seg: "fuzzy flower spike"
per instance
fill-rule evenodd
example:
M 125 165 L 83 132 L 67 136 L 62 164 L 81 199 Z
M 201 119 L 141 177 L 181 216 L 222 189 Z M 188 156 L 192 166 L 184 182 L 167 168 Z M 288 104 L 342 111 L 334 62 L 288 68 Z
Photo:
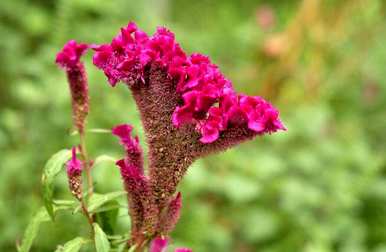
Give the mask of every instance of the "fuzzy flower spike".
M 126 124 L 122 124 L 112 128 L 112 133 L 119 138 L 121 143 L 125 149 L 126 153 L 125 158 L 120 160 L 116 163 L 120 170 L 121 176 L 123 180 L 125 188 L 128 193 L 129 209 L 129 213 L 131 217 L 131 226 L 132 244 L 142 244 L 145 239 L 144 235 L 154 233 L 158 222 L 158 208 L 155 203 L 151 192 L 149 180 L 144 174 L 143 169 L 143 163 L 142 150 L 140 146 L 138 137 L 132 137 L 132 127 Z
M 88 44 L 78 44 L 75 40 L 71 40 L 66 43 L 61 51 L 57 54 L 56 58 L 56 62 L 60 67 L 66 71 L 68 81 L 71 93 L 72 100 L 73 116 L 73 120 L 76 127 L 81 134 L 83 133 L 85 125 L 85 120 L 88 114 L 89 110 L 89 101 L 88 88 L 87 75 L 85 70 L 84 65 L 80 60 L 81 56 L 86 52 L 88 48 Z
M 159 210 L 159 220 L 174 197 L 177 186 L 189 166 L 196 160 L 211 153 L 220 152 L 259 135 L 269 134 L 286 129 L 279 118 L 279 111 L 261 97 L 238 94 L 234 89 L 230 80 L 224 77 L 220 70 L 207 56 L 196 53 L 188 56 L 176 41 L 173 33 L 165 28 L 159 27 L 153 36 L 149 36 L 138 28 L 134 23 L 129 23 L 127 27 L 122 28 L 120 33 L 108 44 L 93 46 L 94 53 L 93 63 L 104 72 L 111 86 L 115 86 L 120 82 L 126 84 L 132 93 L 140 113 L 149 150 L 149 174 L 148 181 L 152 197 L 150 201 L 155 203 Z
M 70 190 L 74 197 L 81 201 L 82 198 L 82 171 L 83 167 L 81 161 L 77 159 L 76 154 L 76 147 L 72 147 L 72 157 L 67 163 L 67 174 L 69 185 Z

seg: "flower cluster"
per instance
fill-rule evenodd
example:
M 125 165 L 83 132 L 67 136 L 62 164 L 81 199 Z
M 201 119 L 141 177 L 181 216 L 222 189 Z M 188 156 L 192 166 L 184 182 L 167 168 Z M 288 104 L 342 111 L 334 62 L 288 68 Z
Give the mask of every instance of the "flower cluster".
M 146 175 L 144 169 L 143 153 L 138 137 L 132 137 L 132 127 L 125 123 L 112 128 L 112 134 L 118 137 L 125 150 L 125 157 L 117 162 L 128 196 L 129 206 L 129 213 L 131 217 L 131 239 L 128 246 L 135 247 L 141 252 L 151 239 L 150 252 L 164 252 L 168 242 L 168 236 L 178 222 L 182 205 L 181 193 L 177 193 L 177 187 L 188 168 L 195 160 L 212 153 L 220 152 L 259 135 L 268 134 L 281 130 L 286 130 L 279 118 L 279 111 L 261 97 L 238 94 L 234 89 L 230 80 L 226 79 L 217 66 L 206 56 L 196 53 L 187 56 L 175 39 L 174 34 L 165 28 L 158 28 L 153 36 L 149 36 L 133 23 L 129 23 L 109 44 L 95 45 L 90 46 L 94 50 L 93 63 L 105 73 L 111 86 L 115 86 L 119 81 L 128 84 L 140 113 L 148 147 L 148 167 Z M 57 56 L 56 63 L 66 71 L 70 84 L 75 122 L 82 136 L 85 118 L 88 112 L 88 93 L 87 78 L 80 58 L 89 46 L 84 44 L 78 44 L 74 41 L 69 41 Z M 80 178 L 81 165 L 73 149 L 73 158 L 68 164 L 68 176 Z M 189 252 L 189 249 L 177 249 L 176 252 Z M 70 183 L 71 191 L 78 190 Z
M 217 140 L 222 132 L 235 125 L 244 125 L 257 134 L 269 133 L 285 129 L 279 118 L 277 109 L 260 97 L 252 97 L 237 94 L 233 88 L 231 82 L 225 78 L 216 65 L 212 64 L 208 57 L 197 53 L 187 56 L 175 40 L 174 34 L 165 28 L 158 28 L 155 34 L 150 37 L 145 33 L 137 28 L 134 23 L 129 23 L 127 27 L 121 29 L 121 33 L 113 39 L 111 43 L 92 47 L 96 51 L 92 60 L 96 66 L 104 71 L 111 85 L 115 86 L 118 81 L 123 81 L 132 88 L 140 88 L 145 85 L 146 73 L 150 63 L 157 64 L 165 70 L 168 76 L 176 85 L 176 92 L 180 95 L 182 104 L 176 106 L 172 117 L 173 126 L 178 127 L 188 124 L 193 124 L 201 136 L 200 142 L 205 143 L 211 143 Z

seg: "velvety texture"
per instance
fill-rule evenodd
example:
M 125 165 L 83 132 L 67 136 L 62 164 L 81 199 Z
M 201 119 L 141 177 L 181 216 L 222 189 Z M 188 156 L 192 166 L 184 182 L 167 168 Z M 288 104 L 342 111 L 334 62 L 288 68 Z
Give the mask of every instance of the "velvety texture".
M 89 112 L 89 103 L 88 84 L 87 75 L 85 70 L 84 65 L 80 60 L 81 56 L 86 52 L 88 48 L 88 44 L 78 44 L 75 40 L 71 40 L 66 43 L 61 51 L 57 54 L 56 59 L 56 63 L 62 68 L 66 71 L 67 77 L 69 84 L 72 99 L 73 119 L 75 125 L 78 131 L 82 134 L 84 131 L 85 124 L 85 120 Z

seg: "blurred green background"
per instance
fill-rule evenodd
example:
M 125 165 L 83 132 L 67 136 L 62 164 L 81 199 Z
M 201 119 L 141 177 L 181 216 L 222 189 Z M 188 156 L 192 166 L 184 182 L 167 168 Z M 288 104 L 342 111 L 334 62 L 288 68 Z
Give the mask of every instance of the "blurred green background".
M 71 136 L 71 111 L 69 93 L 64 73 L 54 65 L 55 55 L 68 39 L 92 43 L 108 42 L 132 19 L 146 32 L 153 33 L 157 25 L 165 25 L 175 32 L 177 40 L 188 53 L 199 52 L 209 55 L 240 92 L 262 95 L 278 107 L 289 131 L 259 138 L 220 155 L 201 160 L 192 166 L 180 187 L 184 203 L 181 220 L 172 235 L 174 244 L 190 247 L 195 251 L 285 252 L 290 251 L 315 252 L 342 251 L 347 252 L 386 251 L 386 18 L 386 2 L 381 0 L 305 0 L 301 1 L 213 0 L 109 0 L 1 0 L 0 8 L 0 251 L 15 251 L 15 245 L 21 238 L 30 218 L 42 204 L 40 181 L 42 168 L 46 160 L 59 149 L 70 147 L 78 142 L 77 136 Z M 103 74 L 92 65 L 90 52 L 86 57 L 91 93 L 91 113 L 89 117 L 89 128 L 110 128 L 116 124 L 126 122 L 134 124 L 143 142 L 139 118 L 128 89 L 121 85 L 114 89 L 109 87 Z M 44 224 L 32 251 L 53 251 L 57 244 L 62 244 L 78 235 L 87 235 L 87 223 L 79 215 L 61 214 L 55 224 Z M 110 134 L 91 134 L 87 136 L 89 152 L 94 157 L 104 153 L 119 158 L 123 151 Z M 97 191 L 102 193 L 122 189 L 118 171 L 112 164 L 104 164 L 94 168 Z M 70 198 L 64 173 L 56 181 L 56 197 Z M 118 226 L 120 231 L 127 229 L 128 220 L 123 210 Z

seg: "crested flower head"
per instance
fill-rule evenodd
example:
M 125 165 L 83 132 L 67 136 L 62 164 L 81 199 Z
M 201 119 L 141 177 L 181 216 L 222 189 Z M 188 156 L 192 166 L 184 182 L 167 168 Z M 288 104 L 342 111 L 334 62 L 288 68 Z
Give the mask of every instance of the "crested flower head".
M 57 54 L 56 59 L 56 63 L 60 66 L 65 69 L 70 69 L 76 67 L 76 66 L 79 62 L 81 56 L 87 51 L 88 47 L 88 45 L 83 43 L 78 44 L 75 40 L 71 40 L 66 43 L 61 51 Z
M 167 75 L 175 84 L 175 91 L 182 101 L 176 105 L 171 119 L 174 126 L 178 127 L 189 124 L 195 125 L 196 131 L 201 134 L 201 143 L 208 144 L 214 142 L 219 138 L 221 133 L 235 125 L 244 127 L 258 134 L 270 133 L 285 129 L 278 116 L 278 110 L 265 100 L 259 97 L 251 97 L 235 93 L 231 81 L 227 80 L 217 66 L 210 61 L 209 57 L 197 53 L 187 56 L 176 41 L 172 32 L 162 27 L 158 28 L 154 35 L 149 37 L 133 23 L 129 23 L 126 28 L 122 28 L 120 33 L 108 44 L 93 47 L 95 52 L 93 59 L 96 66 L 104 71 L 111 85 L 115 86 L 117 82 L 122 81 L 132 88 L 140 88 L 145 86 L 146 72 L 150 64 L 156 64 L 165 70 Z

